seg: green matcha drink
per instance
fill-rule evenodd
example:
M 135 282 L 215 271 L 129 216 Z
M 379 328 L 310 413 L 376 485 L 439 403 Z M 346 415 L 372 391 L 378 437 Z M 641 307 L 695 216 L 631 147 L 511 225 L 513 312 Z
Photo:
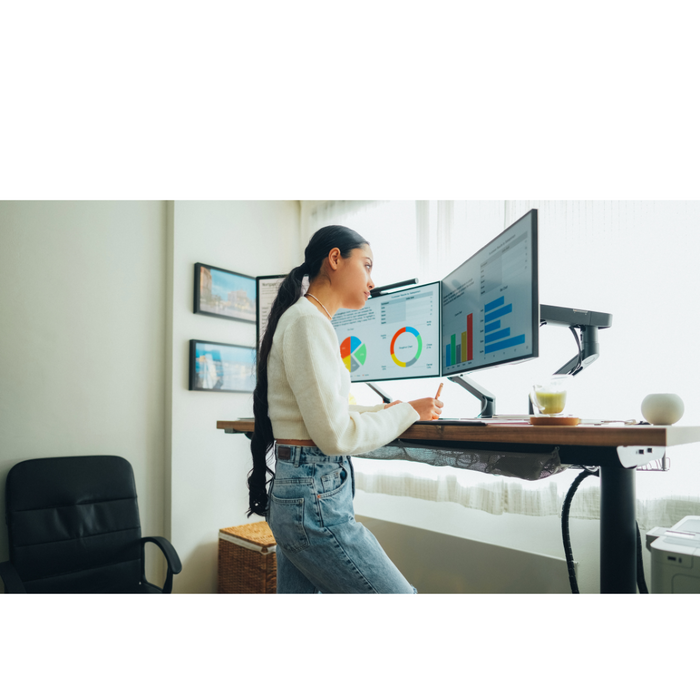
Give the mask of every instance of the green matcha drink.
M 537 404 L 541 413 L 549 415 L 563 412 L 566 401 L 566 391 L 558 392 L 536 391 Z

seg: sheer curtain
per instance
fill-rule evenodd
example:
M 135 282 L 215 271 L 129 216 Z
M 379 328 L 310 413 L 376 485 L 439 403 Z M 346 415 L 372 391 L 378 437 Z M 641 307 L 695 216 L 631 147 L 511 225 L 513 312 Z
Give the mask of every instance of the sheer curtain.
M 375 259 L 375 282 L 380 285 L 417 276 L 421 283 L 439 280 L 530 209 L 539 209 L 540 302 L 612 313 L 613 327 L 600 332 L 601 357 L 574 379 L 567 410 L 587 418 L 641 419 L 640 404 L 646 393 L 675 392 L 684 399 L 686 410 L 680 424 L 700 425 L 700 376 L 693 368 L 700 334 L 694 305 L 700 297 L 700 202 L 599 201 L 410 201 L 301 204 L 309 225 L 303 233 L 307 238 L 321 225 L 340 222 L 355 229 L 371 242 Z M 411 463 L 356 459 L 358 488 L 370 492 L 457 503 L 494 514 L 509 513 L 547 515 L 560 513 L 564 496 L 578 471 L 573 469 L 537 482 Z M 700 514 L 700 445 L 670 447 L 671 471 L 637 473 L 638 519 L 641 528 L 672 524 L 687 514 Z M 569 329 L 545 326 L 540 331 L 540 357 L 517 365 L 496 367 L 476 373 L 475 380 L 496 394 L 499 413 L 526 413 L 528 387 L 538 378 L 553 373 L 577 352 Z M 444 383 L 445 416 L 475 416 L 479 409 L 477 400 L 451 382 Z M 571 510 L 572 517 L 599 518 L 598 480 L 586 479 L 578 491 Z M 435 393 L 437 380 L 386 381 L 382 387 L 393 397 L 406 400 Z M 366 385 L 355 384 L 352 390 L 357 403 L 376 403 L 377 398 Z

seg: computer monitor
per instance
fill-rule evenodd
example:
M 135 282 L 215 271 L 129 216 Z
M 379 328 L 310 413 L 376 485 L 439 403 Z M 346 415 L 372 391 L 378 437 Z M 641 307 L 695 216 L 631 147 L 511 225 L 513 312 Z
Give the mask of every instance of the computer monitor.
M 502 364 L 537 357 L 539 323 L 537 210 L 532 209 L 442 280 L 442 300 L 441 369 L 444 377 Z
M 351 382 L 371 382 L 384 380 L 440 377 L 440 281 L 370 298 L 362 309 L 356 310 L 341 309 L 334 315 L 333 322 L 339 342 L 341 356 L 351 374 Z

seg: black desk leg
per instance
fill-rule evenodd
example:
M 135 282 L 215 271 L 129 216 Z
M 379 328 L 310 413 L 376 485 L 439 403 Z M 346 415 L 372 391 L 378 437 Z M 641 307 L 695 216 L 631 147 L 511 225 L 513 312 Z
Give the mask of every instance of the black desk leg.
M 601 527 L 600 585 L 601 593 L 637 593 L 636 518 L 635 468 L 625 468 L 615 465 L 608 465 L 600 469 Z

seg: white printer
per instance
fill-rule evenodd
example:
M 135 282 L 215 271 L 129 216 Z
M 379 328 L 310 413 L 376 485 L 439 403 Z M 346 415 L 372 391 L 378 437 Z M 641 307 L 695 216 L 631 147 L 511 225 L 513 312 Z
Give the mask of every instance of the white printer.
M 651 593 L 700 593 L 700 516 L 686 516 L 671 528 L 655 528 L 647 534 L 647 546 L 651 552 L 652 569 L 651 574 Z

